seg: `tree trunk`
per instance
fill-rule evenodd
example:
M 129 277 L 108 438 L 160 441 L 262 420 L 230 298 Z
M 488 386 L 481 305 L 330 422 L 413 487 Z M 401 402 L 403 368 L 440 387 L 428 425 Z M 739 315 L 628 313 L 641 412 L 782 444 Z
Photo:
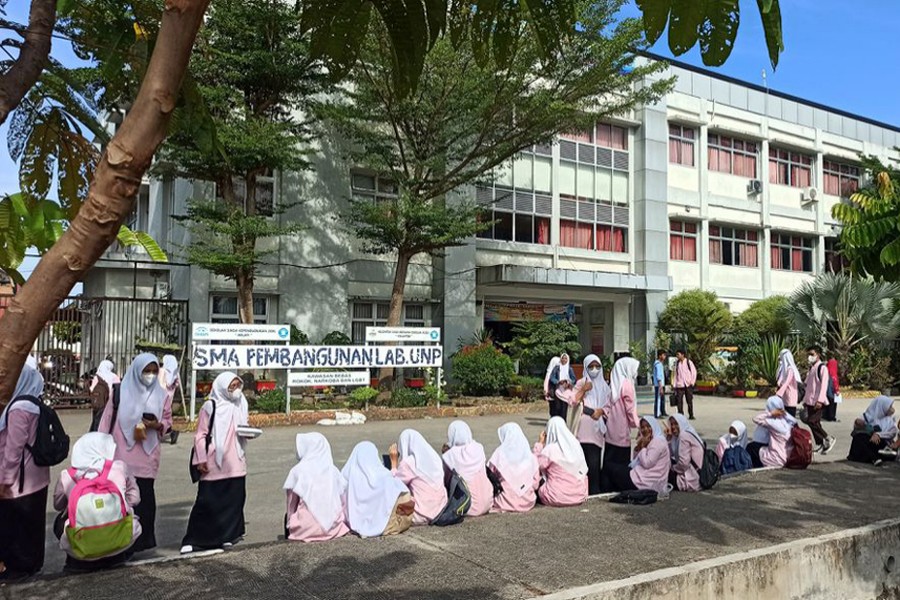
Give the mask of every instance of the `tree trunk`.
M 402 325 L 404 293 L 410 261 L 412 257 L 404 253 L 400 253 L 397 259 L 388 315 L 387 327 L 398 327 Z M 379 379 L 379 387 L 391 387 L 393 382 L 394 372 L 394 367 L 385 367 L 380 370 Z
M 9 115 L 19 104 L 40 77 L 47 62 L 51 48 L 52 35 L 56 21 L 57 0 L 32 0 L 30 8 L 28 27 L 23 34 L 24 39 L 17 58 L 7 71 L 0 78 L 0 124 L 4 123 Z
M 240 322 L 244 324 L 254 324 L 253 296 L 254 278 L 253 273 L 245 270 L 241 270 L 236 277 L 236 281 L 238 293 L 238 305 Z
M 165 138 L 196 35 L 201 25 L 209 0 L 166 0 L 158 38 L 143 82 L 131 110 L 104 152 L 92 180 L 87 200 L 60 240 L 45 254 L 28 280 L 21 288 L 0 320 L 0 409 L 7 403 L 13 391 L 26 356 L 45 324 L 73 287 L 95 263 L 115 239 L 121 225 L 133 210 L 142 179 L 157 149 Z

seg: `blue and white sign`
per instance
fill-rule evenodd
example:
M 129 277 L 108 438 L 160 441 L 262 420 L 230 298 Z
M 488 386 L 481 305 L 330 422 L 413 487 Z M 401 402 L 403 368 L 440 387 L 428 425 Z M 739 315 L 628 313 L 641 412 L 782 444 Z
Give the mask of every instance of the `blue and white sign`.
M 441 332 L 440 328 L 434 327 L 424 327 L 420 328 L 412 327 L 366 327 L 366 342 L 422 342 L 439 343 L 441 340 Z
M 416 367 L 420 368 L 441 367 L 444 352 L 440 346 L 263 346 L 241 345 L 195 345 L 193 357 L 193 368 L 199 370 L 285 369 L 289 370 L 329 368 L 333 369 L 397 367 Z
M 299 372 L 291 372 L 288 378 L 288 386 L 293 387 L 338 386 L 367 386 L 370 382 L 370 376 L 368 371 L 303 371 Z
M 290 327 L 286 325 L 267 325 L 208 323 L 194 323 L 192 331 L 193 340 L 201 343 L 205 341 L 274 341 L 286 343 L 290 341 Z

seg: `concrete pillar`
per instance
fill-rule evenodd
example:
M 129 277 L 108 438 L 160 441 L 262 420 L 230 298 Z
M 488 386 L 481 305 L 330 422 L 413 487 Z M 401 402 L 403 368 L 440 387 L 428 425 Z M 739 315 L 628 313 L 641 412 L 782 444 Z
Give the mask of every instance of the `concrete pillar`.
M 434 323 L 442 327 L 442 333 L 444 356 L 444 369 L 450 369 L 450 355 L 456 351 L 458 338 L 468 338 L 474 331 L 483 327 L 483 321 L 479 316 L 479 311 L 476 305 L 476 243 L 474 235 L 465 245 L 447 248 L 444 252 L 443 264 L 434 269 L 433 279 L 443 278 L 442 282 L 435 284 L 436 289 L 441 290 L 441 310 L 437 313 L 442 317 Z M 452 193 L 447 196 L 447 203 L 460 202 L 460 196 Z M 448 376 L 453 376 L 448 370 Z
M 612 326 L 613 332 L 613 345 L 612 352 L 623 352 L 627 351 L 631 340 L 630 323 L 630 302 L 626 300 L 613 302 Z

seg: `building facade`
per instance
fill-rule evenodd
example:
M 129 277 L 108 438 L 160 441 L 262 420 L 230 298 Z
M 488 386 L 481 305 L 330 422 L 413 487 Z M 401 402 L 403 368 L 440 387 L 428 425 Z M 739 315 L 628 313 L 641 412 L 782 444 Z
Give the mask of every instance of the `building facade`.
M 447 202 L 472 197 L 492 213 L 492 228 L 438 258 L 418 257 L 408 272 L 404 324 L 442 326 L 446 353 L 455 352 L 458 340 L 481 328 L 490 328 L 501 341 L 509 338 L 516 322 L 531 318 L 564 319 L 578 324 L 584 349 L 606 354 L 627 350 L 630 340 L 651 341 L 658 313 L 670 295 L 693 287 L 715 291 L 735 314 L 761 298 L 790 293 L 800 284 L 836 264 L 837 226 L 831 218 L 831 207 L 861 184 L 860 153 L 888 159 L 892 148 L 900 144 L 900 129 L 674 62 L 665 74 L 678 78 L 673 91 L 655 105 L 523 151 L 488 182 L 457 191 Z M 377 200 L 397 194 L 393 182 L 345 163 L 330 140 L 321 140 L 312 172 L 275 174 L 259 184 L 274 202 L 301 202 L 284 216 L 310 224 L 306 234 L 270 242 L 273 252 L 256 280 L 256 321 L 294 324 L 316 342 L 331 331 L 341 331 L 362 343 L 366 326 L 385 324 L 393 272 L 392 258 L 364 255 L 341 219 L 349 197 Z M 132 224 L 152 234 L 173 256 L 172 265 L 146 264 L 141 257 L 114 247 L 85 279 L 84 294 L 90 296 L 167 297 L 189 301 L 193 321 L 237 322 L 235 284 L 178 262 L 178 248 L 187 243 L 185 231 L 172 217 L 184 213 L 187 198 L 215 193 L 208 183 L 166 179 L 145 184 Z

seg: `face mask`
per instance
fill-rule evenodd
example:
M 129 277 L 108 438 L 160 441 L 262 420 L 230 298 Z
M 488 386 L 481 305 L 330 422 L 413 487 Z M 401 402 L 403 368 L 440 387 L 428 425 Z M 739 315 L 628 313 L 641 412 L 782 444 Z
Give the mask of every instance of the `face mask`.
M 155 383 L 157 379 L 157 375 L 152 373 L 146 373 L 141 375 L 141 380 L 145 386 L 150 387 Z
M 739 438 L 740 437 L 734 434 L 729 434 L 730 438 L 732 442 L 737 442 Z
M 601 370 L 598 368 L 589 368 L 588 372 L 591 377 L 595 377 L 599 375 Z
M 230 392 L 230 396 L 233 401 L 239 401 L 242 397 L 242 389 L 240 388 L 236 388 L 236 389 Z
M 809 357 L 808 355 L 808 360 L 809 364 L 814 364 L 816 361 L 817 360 L 815 356 L 811 355 Z

